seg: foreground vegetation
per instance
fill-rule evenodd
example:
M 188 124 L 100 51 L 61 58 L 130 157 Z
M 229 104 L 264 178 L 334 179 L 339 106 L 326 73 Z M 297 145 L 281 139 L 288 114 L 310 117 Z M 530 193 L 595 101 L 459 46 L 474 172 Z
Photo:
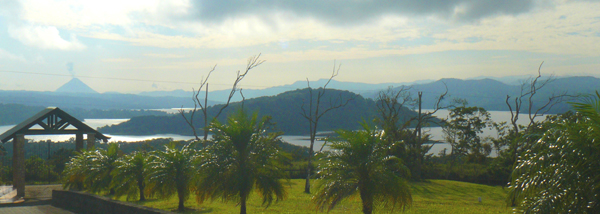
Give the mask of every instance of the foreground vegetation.
M 507 192 L 506 188 L 454 181 L 442 180 L 431 180 L 424 182 L 414 182 L 408 183 L 412 193 L 413 202 L 412 206 L 408 207 L 403 213 L 411 214 L 424 213 L 511 213 L 511 208 L 506 206 L 505 200 Z M 287 198 L 266 208 L 262 204 L 262 200 L 259 195 L 255 194 L 250 197 L 247 204 L 247 213 L 317 213 L 316 207 L 311 201 L 312 195 L 302 193 L 304 189 L 304 180 L 300 179 L 291 179 L 290 182 L 285 184 L 288 194 Z M 184 205 L 188 208 L 185 213 L 239 213 L 239 208 L 235 202 L 223 202 L 220 200 L 208 201 L 200 205 L 194 200 L 194 196 L 189 198 Z M 175 196 L 164 200 L 150 199 L 141 202 L 137 201 L 132 203 L 155 208 L 172 211 L 176 210 L 178 206 L 178 198 Z M 339 213 L 360 213 L 362 208 L 360 198 L 357 196 L 343 201 L 328 213 L 334 214 Z M 389 210 L 375 210 L 374 213 L 389 213 Z M 126 197 L 122 197 L 117 200 L 126 201 Z M 483 202 L 477 201 L 480 196 Z
M 332 150 L 314 153 L 311 145 L 307 156 L 291 154 L 278 148 L 280 129 L 276 129 L 270 116 L 259 117 L 258 112 L 249 117 L 242 102 L 237 114 L 229 114 L 224 125 L 217 116 L 203 130 L 212 132 L 214 138 L 201 140 L 196 136 L 196 142 L 171 142 L 165 149 L 141 148 L 139 166 L 126 164 L 140 153 L 124 153 L 117 144 L 111 144 L 106 150 L 95 148 L 88 151 L 76 152 L 61 174 L 66 188 L 104 194 L 118 198 L 127 196 L 130 200 L 138 195 L 140 204 L 165 209 L 183 212 L 214 213 L 252 212 L 303 213 L 326 209 L 335 213 L 356 213 L 389 212 L 408 209 L 406 213 L 510 213 L 509 205 L 526 213 L 598 213 L 600 188 L 597 159 L 599 152 L 597 143 L 600 138 L 600 94 L 579 103 L 573 103 L 576 111 L 549 117 L 539 123 L 536 119 L 567 95 L 552 96 L 545 105 L 537 109 L 531 108 L 532 97 L 549 82 L 538 83 L 540 76 L 521 86 L 526 89 L 511 104 L 507 95 L 506 102 L 511 114 L 510 123 L 494 123 L 485 109 L 467 105 L 466 101 L 457 100 L 445 106 L 440 105 L 447 93 L 440 95 L 432 111 L 422 111 L 422 91 L 416 99 L 404 88 L 396 91 L 392 89 L 380 93 L 376 103 L 378 115 L 363 123 L 364 130 L 354 131 L 338 130 L 336 136 L 328 137 Z M 444 130 L 444 141 L 452 146 L 449 155 L 443 150 L 436 158 L 428 153 L 432 146 L 430 136 L 421 128 L 439 122 Z M 291 166 L 306 157 L 306 184 L 302 195 L 299 181 L 284 183 L 288 172 L 297 171 Z M 434 179 L 440 178 L 466 180 L 504 186 L 510 181 L 507 189 Z M 432 116 L 437 110 L 448 108 L 451 115 L 440 122 Z M 479 134 L 488 128 L 495 128 L 498 133 L 497 137 L 482 138 Z M 411 116 L 402 110 L 411 105 L 418 105 L 419 112 Z M 529 119 L 526 126 L 518 125 L 519 114 Z M 320 179 L 311 195 L 310 178 Z M 350 118 L 337 118 L 337 123 L 354 123 Z M 195 134 L 196 128 L 185 116 L 185 112 L 180 112 Z M 531 103 L 527 111 L 522 112 L 523 102 Z M 316 131 L 316 120 L 306 116 L 315 126 L 310 131 Z M 489 157 L 493 149 L 498 153 L 496 158 Z M 313 177 L 311 168 L 315 167 L 319 172 Z M 317 98 L 316 115 L 320 103 Z M 192 195 L 197 199 L 190 203 Z M 409 178 L 414 183 L 407 185 Z M 313 157 L 317 163 L 311 164 Z

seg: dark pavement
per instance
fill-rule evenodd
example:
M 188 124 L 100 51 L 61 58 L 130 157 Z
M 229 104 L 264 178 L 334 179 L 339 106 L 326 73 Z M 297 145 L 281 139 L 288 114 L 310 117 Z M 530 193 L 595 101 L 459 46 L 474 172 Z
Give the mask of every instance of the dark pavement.
M 24 202 L 20 203 L 10 204 L 0 204 L 0 214 L 71 214 L 74 213 L 63 209 L 51 206 L 51 198 L 53 189 L 62 189 L 61 185 L 27 185 L 25 188 L 25 198 Z

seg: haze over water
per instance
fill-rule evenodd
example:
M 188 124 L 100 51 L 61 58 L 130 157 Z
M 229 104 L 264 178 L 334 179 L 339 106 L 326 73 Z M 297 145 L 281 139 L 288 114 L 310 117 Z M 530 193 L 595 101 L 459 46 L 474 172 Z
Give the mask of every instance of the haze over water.
M 188 136 L 173 134 L 140 135 L 112 135 L 109 133 L 103 133 L 111 137 L 110 142 L 116 142 L 120 141 L 131 142 L 148 140 L 158 138 L 171 138 L 174 140 L 190 140 L 194 138 L 193 136 Z M 83 122 L 93 128 L 97 128 L 107 125 L 113 125 L 128 121 L 130 119 L 84 119 Z M 60 141 L 66 141 L 76 136 L 72 135 L 29 135 L 25 138 L 37 141 L 44 140 L 50 140 L 55 142 Z M 281 137 L 287 142 L 296 145 L 309 147 L 310 143 L 308 136 L 284 135 Z M 511 115 L 509 111 L 489 111 L 492 120 L 496 122 L 510 121 Z M 433 127 L 431 128 L 425 128 L 424 131 L 432 136 L 432 140 L 439 141 L 443 141 L 443 133 L 441 127 Z M 449 154 L 451 149 L 450 145 L 445 143 L 438 143 L 428 152 L 431 154 L 437 154 L 445 148 Z M 497 132 L 487 127 L 480 136 L 485 137 L 489 136 L 493 137 L 497 137 Z M 439 110 L 434 116 L 441 118 L 447 118 L 449 111 L 447 110 Z M 528 119 L 521 114 L 521 118 L 517 123 L 523 125 L 528 125 Z M 7 125 L 5 126 L 0 126 L 0 133 L 4 133 L 15 125 Z M 323 141 L 317 141 L 315 144 L 315 150 L 319 150 L 323 144 Z M 535 119 L 539 121 L 543 120 L 546 116 L 541 116 Z M 431 110 L 423 110 L 427 112 Z

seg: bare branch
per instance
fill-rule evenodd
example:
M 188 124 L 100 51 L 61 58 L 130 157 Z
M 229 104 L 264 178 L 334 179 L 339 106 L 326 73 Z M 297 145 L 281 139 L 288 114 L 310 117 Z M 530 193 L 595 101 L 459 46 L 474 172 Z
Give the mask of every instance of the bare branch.
M 238 69 L 236 79 L 234 82 L 226 103 L 220 108 L 218 112 L 214 118 L 218 118 L 225 108 L 227 108 L 232 98 L 235 94 L 238 89 L 237 89 L 239 82 L 241 82 L 251 69 L 252 69 L 258 66 L 264 62 L 266 61 L 264 60 L 260 60 L 261 53 L 257 55 L 252 57 L 248 59 L 248 62 L 246 68 L 242 74 Z
M 516 123 L 516 118 L 518 118 L 518 111 L 515 113 L 512 108 L 512 107 L 509 102 L 510 97 L 508 94 L 505 101 L 508 107 L 511 114 L 511 119 L 510 119 L 512 126 L 513 124 L 514 131 L 515 129 L 518 133 L 518 127 Z
M 180 115 L 183 117 L 186 122 L 191 128 L 195 137 L 196 140 L 199 140 L 199 138 L 196 131 L 195 126 L 193 124 L 193 117 L 197 108 L 196 103 L 193 111 L 191 111 L 191 115 L 189 121 L 188 119 L 185 115 L 185 110 L 184 112 L 183 107 L 182 105 L 179 111 Z
M 193 130 L 194 135 L 197 141 L 200 138 L 197 136 L 196 129 L 193 123 L 193 118 L 195 114 L 199 107 L 203 114 L 204 118 L 204 126 L 203 130 L 204 134 L 204 140 L 206 141 L 208 137 L 208 126 L 209 124 L 207 108 L 208 106 L 208 80 L 213 71 L 216 69 L 216 64 L 208 73 L 206 77 L 201 79 L 200 85 L 198 90 L 192 89 L 193 93 L 194 108 L 191 112 L 189 120 L 185 115 L 183 109 L 180 110 L 180 113 L 184 118 L 188 124 Z M 247 65 L 243 73 L 238 70 L 236 79 L 233 84 L 231 91 L 227 100 L 226 104 L 221 107 L 216 115 L 213 119 L 218 117 L 222 113 L 224 109 L 228 107 L 232 98 L 238 90 L 239 90 L 241 94 L 241 90 L 242 89 L 238 89 L 238 85 L 248 73 L 252 69 L 266 61 L 260 59 L 261 53 L 248 59 Z M 202 90 L 205 90 L 204 102 L 201 102 L 199 95 Z M 245 98 L 242 93 L 242 108 Z
M 316 136 L 317 128 L 319 120 L 323 115 L 332 110 L 340 108 L 348 104 L 355 97 L 349 98 L 344 101 L 341 96 L 334 101 L 331 98 L 329 101 L 329 107 L 325 109 L 321 109 L 321 101 L 327 90 L 327 87 L 333 78 L 337 76 L 340 70 L 341 64 L 336 67 L 336 63 L 334 60 L 334 64 L 331 76 L 324 85 L 323 87 L 317 89 L 318 91 L 316 97 L 316 104 L 313 103 L 313 90 L 310 86 L 310 82 L 307 77 L 307 83 L 309 94 L 309 106 L 306 110 L 304 101 L 301 107 L 302 110 L 301 115 L 308 120 L 309 124 L 310 139 L 310 143 L 308 160 L 307 175 L 305 187 L 305 192 L 310 194 L 310 184 L 309 180 L 310 176 L 310 168 L 312 160 L 312 156 L 314 155 L 314 149 L 313 149 Z M 322 151 L 324 145 L 323 145 L 320 151 Z
M 196 140 L 200 140 L 197 134 L 196 129 L 193 123 L 193 120 L 194 116 L 198 109 L 199 106 L 201 110 L 202 110 L 205 118 L 206 118 L 207 113 L 206 114 L 207 100 L 207 96 L 205 96 L 205 101 L 204 106 L 202 103 L 199 98 L 199 94 L 206 85 L 206 90 L 208 93 L 208 84 L 207 82 L 211 74 L 216 68 L 217 65 L 216 65 L 212 67 L 212 68 L 208 73 L 206 77 L 207 78 L 201 78 L 201 82 L 199 87 L 197 91 L 193 88 L 192 87 L 193 96 L 192 94 L 192 99 L 194 103 L 194 108 L 191 112 L 189 120 L 185 115 L 184 113 L 183 107 L 183 105 L 179 111 L 179 112 L 186 122 L 190 127 L 192 130 Z M 207 135 L 205 133 L 205 141 Z M 205 126 L 207 125 L 206 123 L 206 119 L 205 120 Z

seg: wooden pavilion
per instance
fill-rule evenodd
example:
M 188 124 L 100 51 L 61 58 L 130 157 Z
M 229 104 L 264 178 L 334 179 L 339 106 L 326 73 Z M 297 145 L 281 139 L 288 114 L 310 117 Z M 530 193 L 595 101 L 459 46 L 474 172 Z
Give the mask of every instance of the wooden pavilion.
M 55 107 L 50 107 L 45 109 L 28 119 L 18 124 L 4 133 L 0 134 L 0 142 L 5 143 L 12 139 L 13 145 L 13 154 L 12 158 L 13 172 L 13 186 L 17 191 L 17 197 L 24 197 L 25 193 L 25 153 L 24 149 L 25 143 L 25 135 L 56 135 L 75 134 L 76 138 L 75 150 L 79 151 L 83 149 L 84 141 L 83 135 L 87 134 L 87 149 L 93 148 L 97 138 L 106 142 L 111 138 L 106 136 L 92 128 L 60 109 Z

